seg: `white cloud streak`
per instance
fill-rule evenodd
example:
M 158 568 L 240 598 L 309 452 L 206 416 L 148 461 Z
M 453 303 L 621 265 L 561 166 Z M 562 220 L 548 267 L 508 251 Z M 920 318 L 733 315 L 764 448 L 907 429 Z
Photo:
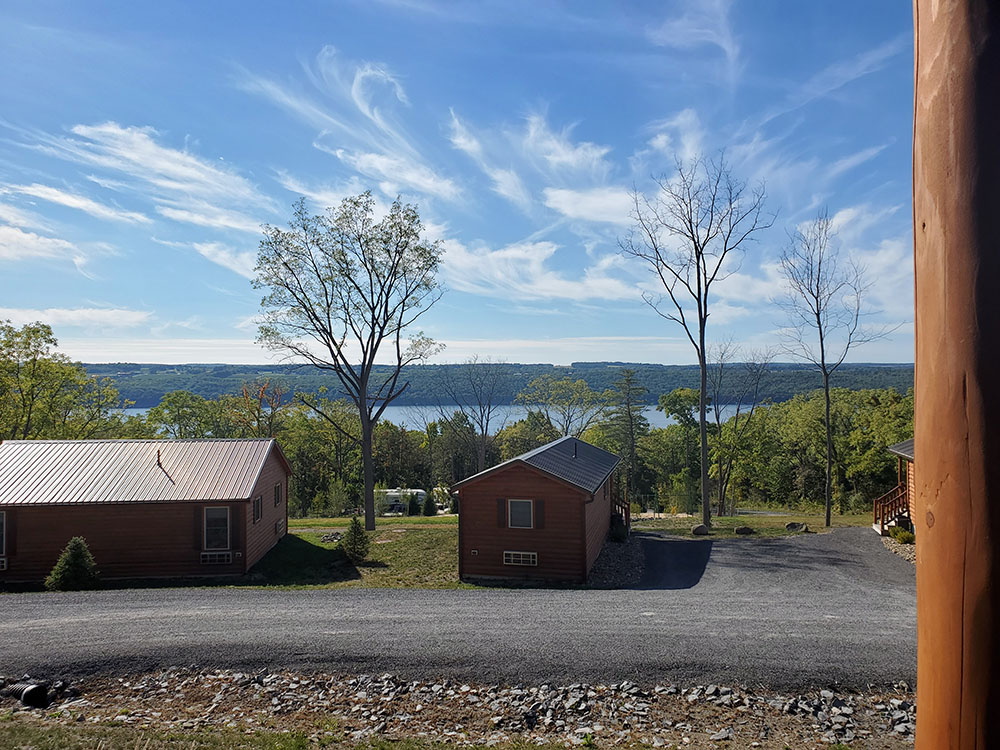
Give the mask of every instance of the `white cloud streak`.
M 121 328 L 132 328 L 148 323 L 152 316 L 151 312 L 119 308 L 49 308 L 41 309 L 19 308 L 0 308 L 0 319 L 10 320 L 14 325 L 23 325 L 38 321 L 54 326 L 100 328 L 110 329 Z
M 607 300 L 639 299 L 638 288 L 610 274 L 622 260 L 616 255 L 608 255 L 583 268 L 581 275 L 570 277 L 548 266 L 559 247 L 552 242 L 521 242 L 493 250 L 487 248 L 471 249 L 456 240 L 444 240 L 444 269 L 450 286 L 461 291 L 493 297 L 522 300 L 567 300 L 583 303 L 596 299 Z
M 28 185 L 6 185 L 8 190 L 81 211 L 99 219 L 134 224 L 150 224 L 152 219 L 141 213 L 127 210 L 101 203 L 82 195 L 72 193 L 49 186 L 35 183 Z
M 610 186 L 581 190 L 574 190 L 558 188 L 547 188 L 543 191 L 545 205 L 570 219 L 576 219 L 594 222 L 602 222 L 625 226 L 630 225 L 632 221 L 630 214 L 634 208 L 631 194 L 623 188 Z

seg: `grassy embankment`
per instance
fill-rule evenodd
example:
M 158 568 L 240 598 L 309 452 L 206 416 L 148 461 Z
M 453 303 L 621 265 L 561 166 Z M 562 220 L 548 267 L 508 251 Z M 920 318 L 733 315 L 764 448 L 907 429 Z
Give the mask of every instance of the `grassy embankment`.
M 324 534 L 346 529 L 350 519 L 336 518 L 289 519 L 290 532 L 253 571 L 253 585 L 330 588 L 421 588 L 434 589 L 463 587 L 458 578 L 458 541 L 457 516 L 378 518 L 376 530 L 370 534 L 369 558 L 357 565 L 353 564 L 339 548 L 336 542 L 322 542 Z

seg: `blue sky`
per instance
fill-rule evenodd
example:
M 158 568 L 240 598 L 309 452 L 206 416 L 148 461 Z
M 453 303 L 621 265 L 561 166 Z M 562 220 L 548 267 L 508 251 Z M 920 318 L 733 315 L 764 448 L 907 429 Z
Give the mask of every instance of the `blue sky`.
M 86 361 L 265 363 L 271 357 L 254 343 L 259 296 L 249 285 L 262 223 L 285 224 L 293 200 L 304 195 L 317 210 L 368 188 L 383 204 L 398 195 L 418 205 L 430 236 L 443 241 L 445 296 L 421 321 L 426 334 L 448 345 L 437 361 L 460 361 L 474 354 L 524 362 L 623 361 L 690 363 L 695 357 L 682 333 L 641 301 L 650 273 L 620 255 L 617 241 L 629 230 L 629 191 L 650 191 L 651 177 L 671 169 L 675 157 L 725 151 L 735 173 L 749 181 L 764 180 L 776 225 L 748 250 L 738 273 L 717 288 L 708 338 L 758 348 L 777 345 L 785 318 L 772 301 L 782 290 L 776 261 L 790 229 L 825 207 L 834 218 L 839 246 L 869 269 L 872 322 L 895 327 L 890 337 L 855 350 L 853 361 L 913 361 L 910 171 L 912 88 L 912 18 L 905 3 L 699 1 L 606 3 L 377 1 L 343 2 L 82 3 L 17 0 L 0 5 L 0 295 L 0 319 L 49 321 L 68 355 Z

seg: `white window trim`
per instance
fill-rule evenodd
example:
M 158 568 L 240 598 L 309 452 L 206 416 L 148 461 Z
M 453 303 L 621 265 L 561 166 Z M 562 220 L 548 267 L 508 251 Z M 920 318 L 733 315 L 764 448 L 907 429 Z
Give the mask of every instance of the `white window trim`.
M 281 483 L 276 483 L 274 487 L 274 507 L 279 507 L 282 501 L 283 489 Z
M 7 517 L 6 511 L 0 511 L 0 517 L 3 521 L 2 528 L 2 533 L 0 533 L 0 557 L 6 557 Z
M 521 529 L 534 529 L 534 501 L 531 499 L 522 499 L 519 498 L 515 499 L 507 499 L 508 522 L 507 524 L 508 528 Z M 530 504 L 530 526 L 512 526 L 512 502 L 526 502 Z
M 227 506 L 208 506 L 203 509 L 203 550 L 207 552 L 222 552 L 231 550 L 231 509 Z M 226 531 L 227 535 L 225 548 L 207 548 L 207 510 L 221 509 L 226 511 Z
M 531 551 L 517 551 L 505 550 L 503 554 L 503 565 L 526 566 L 537 566 L 537 552 Z

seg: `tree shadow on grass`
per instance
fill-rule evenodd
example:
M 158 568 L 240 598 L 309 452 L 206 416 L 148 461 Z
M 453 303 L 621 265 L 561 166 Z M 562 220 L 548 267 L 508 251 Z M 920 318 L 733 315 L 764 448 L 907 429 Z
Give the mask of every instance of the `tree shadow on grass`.
M 276 585 L 280 586 L 319 585 L 360 579 L 361 575 L 357 567 L 339 547 L 330 548 L 310 541 L 296 534 L 286 534 L 252 570 L 250 574 L 238 581 L 236 585 Z

